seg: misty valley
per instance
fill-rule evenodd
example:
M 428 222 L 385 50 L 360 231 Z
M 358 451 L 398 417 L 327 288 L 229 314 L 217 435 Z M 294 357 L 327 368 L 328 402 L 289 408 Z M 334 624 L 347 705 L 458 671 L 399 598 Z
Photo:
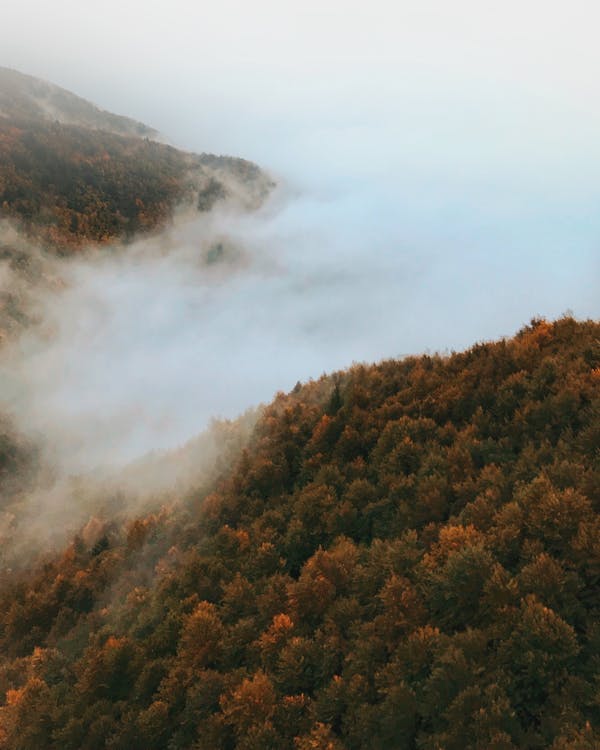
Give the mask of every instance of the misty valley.
M 600 740 L 600 321 L 566 312 L 549 319 L 538 314 L 493 339 L 479 332 L 498 312 L 487 297 L 496 264 L 506 263 L 516 287 L 503 287 L 499 304 L 511 312 L 511 296 L 538 300 L 556 257 L 549 250 L 537 284 L 523 273 L 528 261 L 495 255 L 491 266 L 471 248 L 452 204 L 446 230 L 430 226 L 410 234 L 407 216 L 419 217 L 418 201 L 391 199 L 390 179 L 381 174 L 372 193 L 361 187 L 311 190 L 244 158 L 181 150 L 151 126 L 104 110 L 65 89 L 8 68 L 0 68 L 0 750 L 596 750 Z M 435 244 L 454 230 L 465 251 Z

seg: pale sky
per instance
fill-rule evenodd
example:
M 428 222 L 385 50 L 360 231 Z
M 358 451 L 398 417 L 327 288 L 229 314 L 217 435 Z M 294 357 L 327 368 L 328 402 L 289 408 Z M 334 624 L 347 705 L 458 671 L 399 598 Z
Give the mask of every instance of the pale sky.
M 4 0 L 0 36 L 2 63 L 52 80 L 105 106 L 146 119 L 179 140 L 218 150 L 239 147 L 262 155 L 264 148 L 254 141 L 278 128 L 318 120 L 322 125 L 361 124 L 376 118 L 397 118 L 400 127 L 407 108 L 422 118 L 448 116 L 456 120 L 452 108 L 485 121 L 504 111 L 505 125 L 528 124 L 528 108 L 537 127 L 550 133 L 579 124 L 584 138 L 599 125 L 600 99 L 599 5 L 593 1 L 506 0 L 500 3 L 483 0 L 419 0 L 403 1 L 309 0 L 286 2 L 271 0 L 221 0 L 217 2 L 110 0 L 100 3 L 71 0 Z

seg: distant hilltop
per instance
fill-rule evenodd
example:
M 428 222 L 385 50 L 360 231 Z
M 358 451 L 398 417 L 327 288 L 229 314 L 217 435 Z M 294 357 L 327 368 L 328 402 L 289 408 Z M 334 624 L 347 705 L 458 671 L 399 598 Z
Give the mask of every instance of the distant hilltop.
M 49 120 L 68 125 L 75 125 L 87 128 L 107 131 L 118 135 L 148 137 L 154 139 L 159 137 L 158 131 L 133 119 L 102 110 L 90 102 L 56 85 L 9 68 L 0 67 L 0 116 L 7 118 L 29 118 L 39 120 Z
M 46 247 L 62 254 L 67 254 L 87 244 L 101 244 L 160 229 L 172 220 L 176 210 L 209 212 L 217 203 L 228 202 L 245 211 L 259 207 L 274 185 L 270 177 L 252 162 L 237 158 L 185 152 L 157 141 L 158 131 L 132 119 L 104 111 L 87 101 L 57 86 L 7 68 L 0 68 L 0 219 L 9 219 L 20 232 Z

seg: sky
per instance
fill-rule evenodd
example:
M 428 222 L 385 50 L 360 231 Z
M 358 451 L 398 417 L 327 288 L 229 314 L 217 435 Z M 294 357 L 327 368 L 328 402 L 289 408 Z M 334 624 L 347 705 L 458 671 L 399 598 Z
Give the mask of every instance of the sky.
M 426 351 L 447 351 L 515 332 L 533 316 L 600 316 L 600 48 L 597 43 L 600 9 L 596 2 L 429 0 L 402 2 L 335 0 L 289 2 L 224 0 L 217 3 L 110 0 L 103 2 L 8 0 L 1 14 L 0 63 L 57 83 L 109 110 L 147 122 L 180 148 L 244 156 L 273 172 L 281 187 L 276 200 L 253 216 L 218 215 L 209 228 L 200 221 L 176 230 L 169 241 L 178 248 L 169 261 L 144 260 L 143 249 L 129 260 L 73 266 L 70 287 L 60 299 L 42 300 L 56 333 L 52 341 L 29 342 L 11 376 L 22 382 L 21 420 L 65 443 L 75 468 L 180 443 L 216 416 L 232 416 L 301 380 L 353 363 Z M 221 278 L 190 272 L 189 251 L 212 233 L 227 235 L 254 259 L 248 268 Z M 84 446 L 74 459 L 73 444 Z
M 107 0 L 101 4 L 61 0 L 43 4 L 40 0 L 7 0 L 0 35 L 3 63 L 54 81 L 110 109 L 140 117 L 185 146 L 243 153 L 278 167 L 294 163 L 293 149 L 315 147 L 319 159 L 334 146 L 330 159 L 347 159 L 343 146 L 379 123 L 390 146 L 388 160 L 412 154 L 419 163 L 432 145 L 431 160 L 462 158 L 468 142 L 475 136 L 473 159 L 496 161 L 505 151 L 534 149 L 533 160 L 552 145 L 576 149 L 597 130 L 599 92 L 597 30 L 600 13 L 596 3 L 579 0 L 565 2 L 458 0 L 452 4 L 436 0 L 385 1 L 311 0 L 296 2 L 223 0 L 217 3 L 145 0 Z M 329 140 L 333 132 L 344 137 L 337 149 Z M 392 146 L 389 131 L 396 134 L 402 148 Z M 358 154 L 360 165 L 368 155 Z

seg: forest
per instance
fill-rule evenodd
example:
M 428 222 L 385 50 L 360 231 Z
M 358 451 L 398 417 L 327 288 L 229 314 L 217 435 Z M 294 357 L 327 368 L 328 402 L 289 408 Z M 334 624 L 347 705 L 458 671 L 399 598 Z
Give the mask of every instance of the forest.
M 210 482 L 177 494 L 144 513 L 96 516 L 61 550 L 0 570 L 0 747 L 9 750 L 126 750 L 515 750 L 594 750 L 600 743 L 600 323 L 564 317 L 554 322 L 536 318 L 510 339 L 479 343 L 463 353 L 417 356 L 358 366 L 297 386 L 265 407 L 247 442 Z M 16 449 L 1 458 L 4 473 L 24 459 Z M 106 161 L 84 158 L 73 169 L 100 169 Z M 172 162 L 166 154 L 164 180 L 171 179 Z M 152 203 L 151 180 L 140 200 Z
M 105 111 L 66 90 L 36 78 L 0 66 L 0 345 L 41 322 L 36 311 L 38 297 L 49 291 L 57 291 L 65 286 L 63 258 L 101 251 L 127 252 L 129 243 L 219 208 L 244 212 L 259 208 L 276 185 L 270 176 L 253 163 L 241 158 L 186 152 L 160 141 L 158 132 L 139 122 Z
M 114 242 L 165 227 L 181 207 L 193 206 L 202 211 L 210 210 L 216 202 L 230 195 L 229 182 L 238 182 L 248 190 L 250 196 L 255 188 L 258 192 L 257 200 L 263 199 L 270 188 L 269 182 L 255 165 L 240 159 L 189 154 L 153 140 L 44 120 L 0 118 L 0 216 L 15 221 L 19 229 L 42 245 L 66 255 L 88 244 Z
M 161 141 L 158 133 L 146 125 L 101 109 L 68 91 L 45 81 L 0 66 L 0 219 L 10 220 L 17 229 L 43 248 L 62 255 L 68 255 L 86 246 L 132 240 L 133 236 L 165 228 L 183 209 L 206 212 L 225 199 L 235 199 L 243 209 L 257 208 L 274 186 L 273 180 L 254 164 L 243 159 L 182 151 Z

